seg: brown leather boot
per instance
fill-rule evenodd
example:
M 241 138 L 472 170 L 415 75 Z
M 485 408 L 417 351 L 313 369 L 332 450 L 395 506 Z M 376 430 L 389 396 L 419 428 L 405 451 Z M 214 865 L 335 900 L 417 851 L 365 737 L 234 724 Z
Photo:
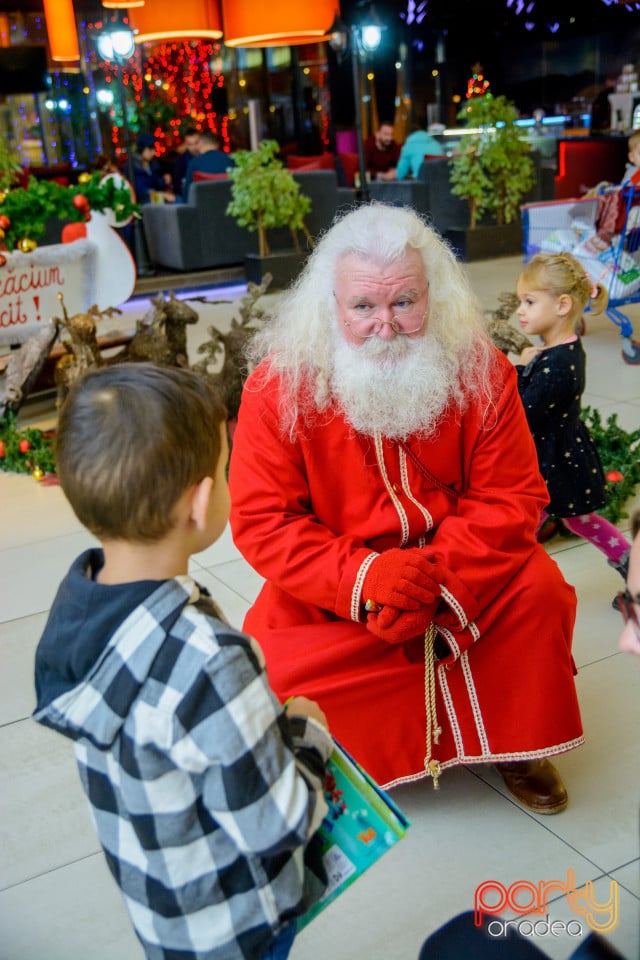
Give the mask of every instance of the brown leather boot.
M 495 768 L 501 775 L 510 794 L 521 804 L 528 809 L 538 814 L 555 814 L 564 810 L 568 802 L 567 791 L 556 768 L 547 759 L 496 763 Z

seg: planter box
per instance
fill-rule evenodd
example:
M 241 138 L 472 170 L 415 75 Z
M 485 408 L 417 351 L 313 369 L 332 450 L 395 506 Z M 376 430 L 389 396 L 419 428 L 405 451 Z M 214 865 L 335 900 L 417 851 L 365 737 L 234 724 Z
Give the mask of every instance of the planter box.
M 445 230 L 444 235 L 445 239 L 451 244 L 458 259 L 469 262 L 517 254 L 523 251 L 523 224 L 519 221 L 505 225 L 480 225 L 475 228 L 453 229 Z
M 307 254 L 293 250 L 276 252 L 264 257 L 254 253 L 245 254 L 245 273 L 248 281 L 259 285 L 263 280 L 265 274 L 270 273 L 273 277 L 269 290 L 283 289 L 290 285 L 297 277 L 304 265 Z

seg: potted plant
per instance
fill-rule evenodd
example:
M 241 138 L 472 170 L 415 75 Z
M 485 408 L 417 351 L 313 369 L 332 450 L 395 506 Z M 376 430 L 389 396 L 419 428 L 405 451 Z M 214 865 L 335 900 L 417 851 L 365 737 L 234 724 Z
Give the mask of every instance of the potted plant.
M 285 286 L 295 277 L 301 266 L 305 256 L 300 246 L 298 231 L 302 231 L 309 245 L 314 245 L 304 220 L 311 208 L 311 199 L 300 192 L 300 187 L 290 172 L 277 157 L 279 146 L 276 141 L 266 140 L 259 143 L 256 150 L 239 150 L 234 155 L 234 166 L 229 169 L 232 199 L 227 208 L 227 214 L 235 217 L 239 225 L 258 233 L 259 253 L 246 255 L 245 264 L 248 280 L 259 284 L 267 271 L 273 276 L 272 286 Z M 266 231 L 276 228 L 289 228 L 293 248 L 285 251 L 272 252 Z
M 522 243 L 520 220 L 520 203 L 535 181 L 535 171 L 529 144 L 515 124 L 518 114 L 514 104 L 503 96 L 486 95 L 469 99 L 457 117 L 476 132 L 463 137 L 463 151 L 452 159 L 450 180 L 452 185 L 452 193 L 467 200 L 469 207 L 471 234 L 467 233 L 464 242 L 465 250 L 476 241 L 484 257 L 494 252 L 514 252 Z M 455 246 L 458 238 L 450 237 Z M 476 237 L 472 237 L 473 231 L 480 231 Z M 496 226 L 503 229 L 497 231 L 490 229 Z

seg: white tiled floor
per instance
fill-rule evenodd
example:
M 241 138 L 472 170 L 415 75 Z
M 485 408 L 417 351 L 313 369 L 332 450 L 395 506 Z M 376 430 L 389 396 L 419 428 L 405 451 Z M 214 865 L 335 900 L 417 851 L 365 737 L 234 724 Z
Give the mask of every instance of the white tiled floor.
M 621 581 L 593 546 L 561 538 L 548 545 L 568 580 L 578 588 L 579 604 L 574 650 L 580 671 L 577 680 L 588 743 L 557 761 L 570 791 L 570 807 L 558 817 L 535 817 L 508 800 L 498 774 L 487 768 L 458 769 L 445 775 L 438 794 L 426 783 L 396 789 L 394 798 L 413 821 L 407 837 L 298 937 L 291 960 L 416 960 L 424 937 L 456 913 L 472 908 L 475 887 L 488 878 L 503 882 L 564 880 L 572 869 L 579 887 L 592 880 L 597 902 L 607 899 L 612 879 L 618 883 L 618 921 L 609 938 L 628 960 L 640 957 L 640 853 L 638 840 L 640 688 L 638 665 L 616 651 L 620 620 L 609 604 Z M 58 488 L 38 486 L 31 478 L 0 474 L 0 657 L 0 851 L 0 960 L 137 960 L 142 956 L 98 847 L 67 742 L 34 724 L 29 717 L 33 706 L 32 671 L 34 650 L 57 584 L 73 557 L 93 539 L 77 523 Z M 589 355 L 587 404 L 596 406 L 605 417 L 617 410 L 622 426 L 635 429 L 640 422 L 640 367 L 627 367 L 621 362 L 618 335 L 606 318 L 589 319 L 585 347 Z M 220 542 L 193 560 L 193 571 L 213 592 L 232 623 L 239 625 L 261 581 L 236 552 L 227 530 Z M 512 288 L 521 262 L 515 257 L 468 266 L 472 281 L 485 307 L 495 306 L 498 292 Z M 576 946 L 576 938 L 566 935 L 539 937 L 537 943 L 553 960 L 565 960 Z M 218 307 L 205 307 L 198 327 L 189 329 L 190 354 L 202 339 Z M 546 910 L 552 920 L 577 919 L 562 894 Z M 640 308 L 629 308 L 639 333 Z

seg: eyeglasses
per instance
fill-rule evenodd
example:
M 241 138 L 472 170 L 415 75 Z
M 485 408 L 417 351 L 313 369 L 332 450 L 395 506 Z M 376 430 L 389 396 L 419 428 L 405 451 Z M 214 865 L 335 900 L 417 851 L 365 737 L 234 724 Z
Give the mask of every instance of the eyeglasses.
M 361 317 L 343 321 L 344 325 L 348 327 L 354 335 L 362 339 L 367 339 L 379 334 L 385 324 L 389 324 L 396 335 L 407 335 L 419 332 L 424 325 L 426 318 L 426 311 L 420 316 L 403 314 L 393 317 L 389 320 L 384 320 L 377 317 Z
M 631 623 L 636 636 L 640 641 L 640 619 L 639 621 L 637 606 L 628 590 L 618 593 L 617 598 L 619 608 L 624 620 L 625 624 Z

